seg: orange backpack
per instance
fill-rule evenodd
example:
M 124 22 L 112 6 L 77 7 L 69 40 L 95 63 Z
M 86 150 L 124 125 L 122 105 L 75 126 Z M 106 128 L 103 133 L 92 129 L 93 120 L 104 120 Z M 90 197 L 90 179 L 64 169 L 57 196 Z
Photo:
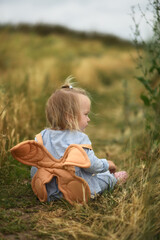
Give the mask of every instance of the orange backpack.
M 16 145 L 10 150 L 13 157 L 20 162 L 27 165 L 37 167 L 38 169 L 36 173 L 32 179 L 32 183 L 31 184 L 33 191 L 40 201 L 43 202 L 47 201 L 47 193 L 45 184 L 50 182 L 53 177 L 57 177 L 58 186 L 59 190 L 63 193 L 63 197 L 71 204 L 78 203 L 84 204 L 87 203 L 91 196 L 90 189 L 87 182 L 83 179 L 75 175 L 75 166 L 82 168 L 89 168 L 91 164 L 87 154 L 83 148 L 87 148 L 92 149 L 91 145 L 85 144 L 71 144 L 66 150 L 62 158 L 61 159 L 57 159 L 52 156 L 44 146 L 41 134 L 36 135 L 38 142 L 31 140 L 25 141 Z

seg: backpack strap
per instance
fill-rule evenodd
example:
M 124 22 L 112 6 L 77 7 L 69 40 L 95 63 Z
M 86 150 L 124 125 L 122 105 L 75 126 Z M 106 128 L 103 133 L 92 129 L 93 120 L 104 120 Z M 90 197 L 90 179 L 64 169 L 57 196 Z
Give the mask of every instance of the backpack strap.
M 42 145 L 43 145 L 43 141 L 41 133 L 40 133 L 35 136 L 39 144 L 40 143 Z
M 92 146 L 89 144 L 77 144 L 79 145 L 83 148 L 87 148 L 91 150 L 92 150 Z
M 40 143 L 42 145 L 43 145 L 43 141 L 41 133 L 40 133 L 35 136 L 39 144 Z M 92 146 L 89 144 L 76 144 L 79 145 L 83 148 L 86 148 L 92 150 Z

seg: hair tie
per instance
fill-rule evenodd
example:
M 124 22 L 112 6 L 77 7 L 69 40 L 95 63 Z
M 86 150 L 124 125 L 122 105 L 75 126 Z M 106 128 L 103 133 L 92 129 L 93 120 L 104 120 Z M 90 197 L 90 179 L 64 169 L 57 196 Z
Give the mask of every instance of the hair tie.
M 64 85 L 60 88 L 68 88 L 73 89 L 72 85 Z

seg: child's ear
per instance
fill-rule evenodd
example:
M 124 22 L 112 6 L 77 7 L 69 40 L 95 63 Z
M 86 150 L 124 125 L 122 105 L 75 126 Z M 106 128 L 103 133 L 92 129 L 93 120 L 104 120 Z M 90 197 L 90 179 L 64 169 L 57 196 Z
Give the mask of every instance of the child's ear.
M 66 125 L 68 126 L 72 125 L 72 120 L 71 116 L 67 113 L 66 112 L 65 119 Z
M 71 114 L 66 114 L 66 118 L 65 116 L 66 120 L 67 123 L 70 129 L 70 127 L 73 129 L 78 129 L 79 128 L 78 123 L 78 116 L 77 118 L 70 115 Z
M 66 117 L 65 115 L 67 121 L 69 122 L 73 122 L 73 117 L 70 113 L 66 113 Z

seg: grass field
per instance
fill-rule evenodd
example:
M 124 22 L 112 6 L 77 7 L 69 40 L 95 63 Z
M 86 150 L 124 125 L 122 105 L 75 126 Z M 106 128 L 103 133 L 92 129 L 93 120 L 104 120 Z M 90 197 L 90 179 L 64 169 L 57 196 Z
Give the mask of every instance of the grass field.
M 130 44 L 122 41 L 109 43 L 105 40 L 96 38 L 82 38 L 77 35 L 71 34 L 54 33 L 43 36 L 34 32 L 12 31 L 1 29 L 0 34 L 1 43 L 0 48 L 0 150 L 0 239 L 44 239 L 63 240 L 67 239 L 81 240 L 85 239 L 124 240 L 160 240 L 160 224 L 159 220 L 160 198 L 160 152 L 156 145 L 152 144 L 151 140 L 145 129 L 145 109 L 140 99 L 140 93 L 145 90 L 135 78 L 138 73 L 136 66 L 136 49 Z M 21 164 L 12 158 L 9 151 L 11 147 L 23 140 L 34 139 L 34 136 L 47 126 L 44 110 L 47 99 L 54 90 L 62 85 L 65 78 L 72 74 L 76 79 L 77 85 L 86 89 L 90 92 L 92 100 L 91 122 L 86 132 L 92 141 L 95 152 L 98 157 L 105 157 L 114 161 L 118 167 L 118 170 L 125 169 L 129 174 L 129 181 L 123 186 L 116 186 L 113 192 L 106 192 L 90 202 L 85 206 L 76 205 L 72 206 L 65 201 L 58 201 L 50 203 L 40 203 L 33 194 L 30 183 L 30 168 Z

